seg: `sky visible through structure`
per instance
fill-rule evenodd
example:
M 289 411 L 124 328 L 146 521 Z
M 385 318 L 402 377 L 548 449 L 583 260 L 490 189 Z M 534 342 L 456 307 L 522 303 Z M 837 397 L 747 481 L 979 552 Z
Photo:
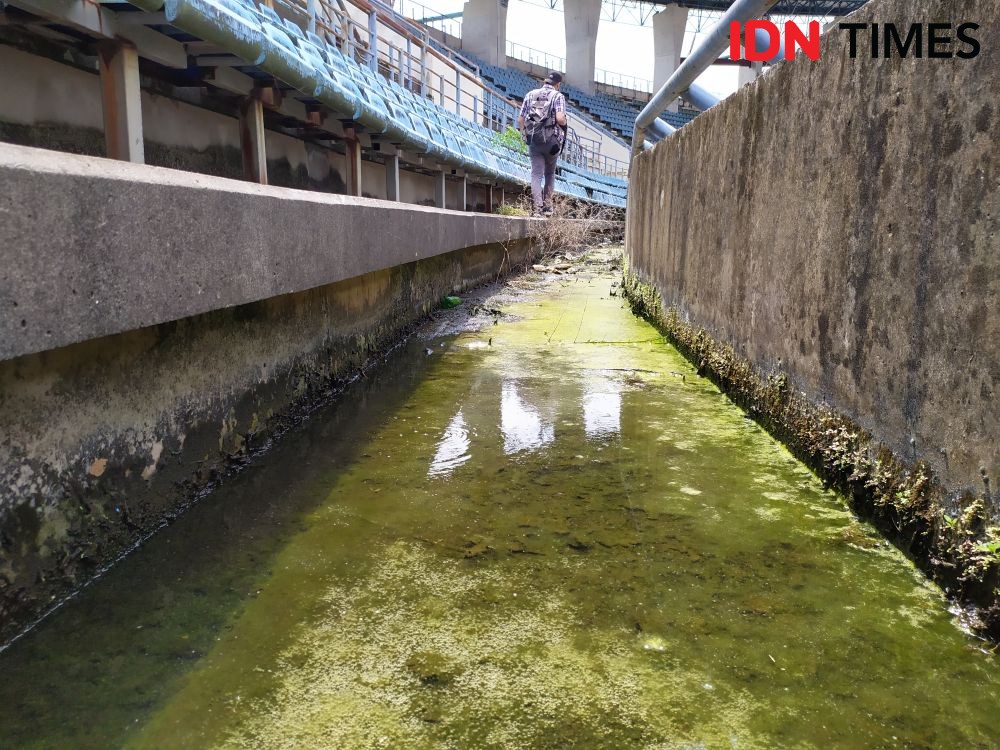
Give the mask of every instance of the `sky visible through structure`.
M 619 22 L 601 21 L 597 41 L 596 68 L 644 79 L 652 80 L 654 60 L 652 22 L 647 21 L 645 26 L 638 26 L 632 14 Z M 565 36 L 562 9 L 551 9 L 545 0 L 510 0 L 507 21 L 507 41 L 561 58 L 565 58 Z M 428 16 L 461 13 L 465 0 L 397 0 L 396 8 L 408 16 L 419 18 L 421 4 Z M 716 66 L 701 75 L 699 83 L 720 97 L 726 96 L 735 91 L 737 83 L 737 68 Z M 698 35 L 693 12 L 689 19 L 684 48 L 685 55 Z M 460 33 L 459 17 L 445 27 L 450 33 Z M 702 31 L 708 31 L 713 26 L 710 22 Z

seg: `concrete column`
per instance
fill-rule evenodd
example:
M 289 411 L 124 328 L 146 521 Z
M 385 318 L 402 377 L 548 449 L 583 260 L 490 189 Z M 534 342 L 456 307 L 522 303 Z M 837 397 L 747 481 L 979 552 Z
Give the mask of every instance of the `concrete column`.
M 467 176 L 463 175 L 460 182 L 460 202 L 462 211 L 466 211 L 468 208 L 468 180 Z
M 476 55 L 491 65 L 506 66 L 506 38 L 507 0 L 467 0 L 463 9 L 462 36 L 462 49 Z
M 435 174 L 435 206 L 439 208 L 446 208 L 446 176 L 444 170 Z
M 589 93 L 594 91 L 594 75 L 596 59 L 596 45 L 601 9 L 601 0 L 564 0 L 564 14 L 566 49 L 566 69 L 564 75 L 567 82 Z
M 353 196 L 361 197 L 361 146 L 354 128 L 345 128 L 345 135 L 344 139 L 345 147 L 347 194 Z
M 102 99 L 105 140 L 107 157 L 137 163 L 144 163 L 144 150 L 141 107 L 141 95 L 137 51 L 132 45 L 122 42 L 110 42 L 99 46 L 98 54 Z
M 248 181 L 263 184 L 268 184 L 264 123 L 263 118 L 263 104 L 260 98 L 256 96 L 251 96 L 244 100 L 240 107 L 239 128 L 244 177 Z
M 486 212 L 492 214 L 494 211 L 494 198 L 493 187 L 492 183 L 487 186 L 486 201 Z
M 387 200 L 394 201 L 400 201 L 400 161 L 398 153 L 394 153 L 385 157 L 386 194 Z
M 763 69 L 763 63 L 759 62 L 752 62 L 749 67 L 740 66 L 738 72 L 738 87 L 741 88 L 745 85 L 755 80 L 761 73 Z
M 669 6 L 653 16 L 654 66 L 654 92 L 660 88 L 680 65 L 684 37 L 689 9 L 676 6 Z M 668 108 L 672 111 L 677 111 L 678 103 L 676 99 Z

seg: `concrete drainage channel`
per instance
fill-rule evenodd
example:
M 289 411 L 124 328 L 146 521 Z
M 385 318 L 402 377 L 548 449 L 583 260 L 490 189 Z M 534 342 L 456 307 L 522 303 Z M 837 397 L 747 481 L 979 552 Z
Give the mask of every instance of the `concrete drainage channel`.
M 218 178 L 0 144 L 0 240 L 6 251 L 0 294 L 5 313 L 0 324 L 0 390 L 4 439 L 0 445 L 1 638 L 7 639 L 179 511 L 305 411 L 369 367 L 448 294 L 471 288 L 532 263 L 537 220 L 466 213 L 259 186 Z
M 391 354 L 282 439 L 27 636 L 0 655 L 0 720 L 6 746 L 138 747 L 562 747 L 646 747 L 680 743 L 707 746 L 874 746 L 889 736 L 902 746 L 989 746 L 1000 701 L 998 675 L 983 643 L 959 629 L 944 597 L 807 469 L 733 404 L 622 298 L 620 252 L 606 248 L 571 254 L 576 274 L 532 271 L 463 295 L 459 307 L 435 311 Z

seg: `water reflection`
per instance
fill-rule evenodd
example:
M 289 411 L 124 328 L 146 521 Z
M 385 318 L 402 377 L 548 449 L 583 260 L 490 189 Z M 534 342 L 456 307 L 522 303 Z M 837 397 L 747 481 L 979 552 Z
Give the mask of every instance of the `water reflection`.
M 470 459 L 469 447 L 470 443 L 467 425 L 461 408 L 450 422 L 446 429 L 442 438 L 439 443 L 434 457 L 428 470 L 428 476 L 441 476 L 449 474 Z
M 538 410 L 522 400 L 515 382 L 507 380 L 502 383 L 501 398 L 501 427 L 504 443 L 504 452 L 508 455 L 523 451 L 533 451 L 554 441 L 554 424 L 544 422 Z
M 600 390 L 595 390 L 586 394 L 583 399 L 583 410 L 585 431 L 588 438 L 601 438 L 608 437 L 618 434 L 620 430 L 621 410 L 621 395 L 612 382 L 599 383 Z

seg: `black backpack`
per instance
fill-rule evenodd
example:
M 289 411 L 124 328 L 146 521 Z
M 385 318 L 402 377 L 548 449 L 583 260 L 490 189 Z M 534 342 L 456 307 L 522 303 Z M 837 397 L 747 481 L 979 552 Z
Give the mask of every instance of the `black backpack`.
M 554 154 L 558 153 L 561 148 L 561 129 L 556 122 L 554 102 L 558 92 L 552 87 L 544 87 L 531 91 L 527 96 L 528 104 L 525 122 L 525 135 L 527 143 L 539 150 Z

